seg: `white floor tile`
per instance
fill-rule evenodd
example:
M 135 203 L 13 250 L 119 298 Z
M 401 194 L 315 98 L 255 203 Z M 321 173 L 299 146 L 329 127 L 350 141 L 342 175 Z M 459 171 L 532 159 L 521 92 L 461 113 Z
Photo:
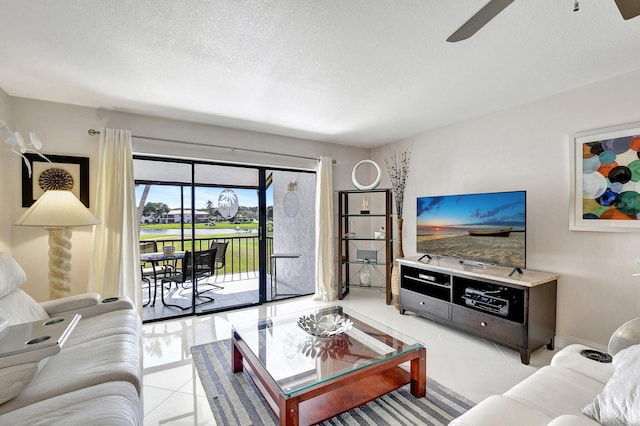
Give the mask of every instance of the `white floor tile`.
M 301 297 L 238 310 L 144 325 L 144 383 L 145 425 L 214 425 L 212 414 L 191 359 L 190 346 L 231 338 L 230 322 L 248 321 L 266 315 L 272 316 L 292 313 L 325 304 L 313 301 L 311 297 Z M 384 293 L 378 290 L 354 288 L 344 301 L 330 303 L 344 306 L 423 343 L 427 349 L 427 372 L 428 376 L 477 403 L 491 394 L 502 393 L 549 362 L 554 352 L 543 348 L 532 354 L 530 366 L 522 365 L 518 352 L 438 324 L 410 313 L 401 316 L 393 305 L 386 305 Z

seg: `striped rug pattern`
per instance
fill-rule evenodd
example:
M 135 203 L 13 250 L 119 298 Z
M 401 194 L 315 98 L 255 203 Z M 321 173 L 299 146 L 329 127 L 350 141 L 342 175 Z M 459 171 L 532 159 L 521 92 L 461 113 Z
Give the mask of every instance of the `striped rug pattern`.
M 236 425 L 241 426 L 278 425 L 277 418 L 251 379 L 244 373 L 232 373 L 230 365 L 231 341 L 227 340 L 191 347 L 191 351 L 195 365 L 215 418 L 217 425 Z M 325 426 L 348 425 L 394 425 L 446 425 L 453 419 L 471 408 L 472 402 L 428 378 L 426 397 L 418 399 L 411 395 L 408 385 L 357 408 L 328 420 L 321 424 Z

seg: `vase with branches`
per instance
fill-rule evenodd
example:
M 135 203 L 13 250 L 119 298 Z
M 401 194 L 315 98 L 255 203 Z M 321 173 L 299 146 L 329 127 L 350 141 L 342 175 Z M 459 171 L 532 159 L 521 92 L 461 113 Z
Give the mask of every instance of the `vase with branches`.
M 398 229 L 398 257 L 404 257 L 402 242 L 402 233 L 403 211 L 404 194 L 408 176 L 410 156 L 410 151 L 406 149 L 400 153 L 393 152 L 385 161 L 390 178 L 393 193 L 395 201 Z
M 388 158 L 385 158 L 385 163 L 389 174 L 396 206 L 398 241 L 398 252 L 397 257 L 401 258 L 404 257 L 403 244 L 403 210 L 404 194 L 408 176 L 409 169 L 410 153 L 409 149 L 406 149 L 400 153 L 392 152 Z M 397 262 L 394 260 L 391 279 L 392 295 L 396 309 L 399 309 L 399 278 Z

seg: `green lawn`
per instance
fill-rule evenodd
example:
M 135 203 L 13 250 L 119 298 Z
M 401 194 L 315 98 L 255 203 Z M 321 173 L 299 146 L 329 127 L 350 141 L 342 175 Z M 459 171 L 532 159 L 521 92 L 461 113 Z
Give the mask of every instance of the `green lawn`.
M 231 232 L 228 234 L 220 234 L 220 233 L 201 235 L 197 235 L 195 243 L 195 250 L 203 250 L 207 248 L 212 239 L 229 241 L 229 243 L 226 254 L 226 267 L 218 273 L 244 273 L 258 270 L 258 242 L 257 233 L 243 233 Z M 141 235 L 139 240 L 156 240 L 158 243 L 158 250 L 161 251 L 163 246 L 168 245 L 174 246 L 176 251 L 193 251 L 193 242 L 189 239 L 182 241 L 179 236 L 173 235 L 160 236 L 151 234 L 152 235 Z M 228 229 L 232 230 L 241 229 L 257 229 L 257 223 L 234 224 L 224 223 L 214 228 L 220 229 Z M 179 229 L 181 224 L 156 224 L 152 225 L 141 225 L 141 228 L 162 229 Z M 197 228 L 202 229 L 213 228 L 204 224 L 198 224 Z
M 236 224 L 229 222 L 217 222 L 215 226 L 211 226 L 205 223 L 196 223 L 196 229 L 257 229 L 259 223 L 255 222 L 247 222 Z M 173 223 L 171 224 L 141 224 L 140 227 L 142 229 L 181 229 L 181 223 Z M 184 224 L 185 229 L 191 229 L 192 224 Z

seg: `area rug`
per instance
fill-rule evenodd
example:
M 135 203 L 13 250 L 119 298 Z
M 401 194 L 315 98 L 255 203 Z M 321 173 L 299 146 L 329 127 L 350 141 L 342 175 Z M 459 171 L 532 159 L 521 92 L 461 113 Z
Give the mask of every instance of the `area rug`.
M 236 425 L 241 426 L 278 425 L 277 418 L 247 373 L 232 373 L 230 363 L 231 341 L 227 340 L 190 347 L 196 368 L 212 410 L 217 425 Z M 357 408 L 328 420 L 321 424 L 326 426 L 345 425 L 446 425 L 453 419 L 471 408 L 472 402 L 439 384 L 433 379 L 427 378 L 427 395 L 423 398 L 416 398 L 410 394 L 408 385 Z

